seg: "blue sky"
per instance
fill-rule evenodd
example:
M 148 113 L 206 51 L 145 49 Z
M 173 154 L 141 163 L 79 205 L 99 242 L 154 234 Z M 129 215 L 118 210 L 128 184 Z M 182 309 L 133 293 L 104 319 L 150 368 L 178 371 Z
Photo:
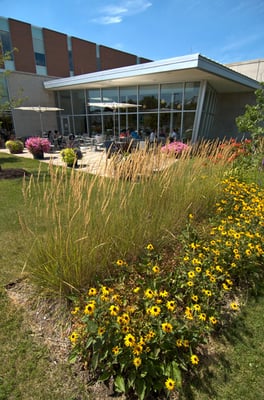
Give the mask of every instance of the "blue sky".
M 264 58 L 264 0 L 63 0 L 59 1 L 53 0 L 0 0 L 0 15 L 24 21 L 36 26 L 47 28 L 103 45 L 111 47 L 149 59 L 156 60 L 195 53 L 199 53 L 218 62 L 225 63 Z

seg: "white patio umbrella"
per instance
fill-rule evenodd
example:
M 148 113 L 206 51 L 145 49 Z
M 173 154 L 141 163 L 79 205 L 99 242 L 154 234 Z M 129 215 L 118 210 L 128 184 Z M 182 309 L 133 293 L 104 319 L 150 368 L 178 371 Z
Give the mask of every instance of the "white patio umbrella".
M 54 107 L 36 106 L 22 106 L 20 107 L 15 107 L 14 109 L 25 111 L 34 111 L 39 113 L 41 130 L 41 134 L 42 134 L 44 129 L 43 128 L 42 113 L 49 111 L 53 112 L 61 110 L 63 110 L 62 108 Z
M 114 113 L 113 118 L 113 125 L 114 137 L 115 135 L 115 112 L 120 108 L 130 108 L 141 107 L 141 105 L 128 103 L 116 102 L 88 102 L 87 105 L 95 107 L 105 108 L 109 108 L 113 110 Z

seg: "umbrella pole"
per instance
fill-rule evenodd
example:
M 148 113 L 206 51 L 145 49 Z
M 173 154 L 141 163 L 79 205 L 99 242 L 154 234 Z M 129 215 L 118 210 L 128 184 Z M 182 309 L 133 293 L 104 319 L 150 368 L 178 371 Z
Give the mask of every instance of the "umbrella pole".
M 42 114 L 40 110 L 39 114 L 40 118 L 41 133 L 41 138 L 43 135 L 43 126 L 42 115 L 40 114 Z

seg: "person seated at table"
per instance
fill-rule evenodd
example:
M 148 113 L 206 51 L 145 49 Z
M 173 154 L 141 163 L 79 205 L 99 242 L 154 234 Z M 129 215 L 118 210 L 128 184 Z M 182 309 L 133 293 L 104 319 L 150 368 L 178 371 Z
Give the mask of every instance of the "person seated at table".
M 121 138 L 127 138 L 128 137 L 130 132 L 128 132 L 130 131 L 126 129 L 122 129 L 119 136 Z
M 140 137 L 136 131 L 132 130 L 130 134 L 131 138 L 139 140 L 140 138 Z
M 177 127 L 176 129 L 172 129 L 174 130 L 170 133 L 169 137 L 169 141 L 171 142 L 174 142 L 178 140 L 179 140 L 180 135 L 179 134 L 179 130 Z

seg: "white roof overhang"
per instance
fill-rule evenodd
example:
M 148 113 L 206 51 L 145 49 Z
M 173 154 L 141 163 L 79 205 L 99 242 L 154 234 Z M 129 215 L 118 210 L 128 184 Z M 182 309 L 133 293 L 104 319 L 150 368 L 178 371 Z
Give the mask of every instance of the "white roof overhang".
M 65 78 L 61 78 L 45 81 L 43 86 L 48 90 L 56 91 L 61 90 L 92 89 L 140 85 L 163 84 L 167 83 L 180 82 L 208 81 L 211 86 L 219 93 L 255 91 L 259 86 L 258 82 L 223 65 L 209 59 L 199 54 L 194 54 L 186 56 L 173 58 L 129 66 L 86 74 Z

